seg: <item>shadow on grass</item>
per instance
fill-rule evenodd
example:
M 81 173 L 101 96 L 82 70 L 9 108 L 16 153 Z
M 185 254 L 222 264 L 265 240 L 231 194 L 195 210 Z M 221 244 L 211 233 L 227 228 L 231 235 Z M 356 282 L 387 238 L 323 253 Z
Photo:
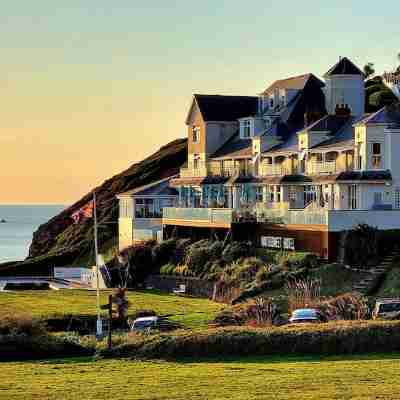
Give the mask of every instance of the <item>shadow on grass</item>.
M 394 360 L 392 359 L 400 360 L 400 353 L 367 353 L 361 354 L 329 355 L 318 355 L 296 354 L 279 356 L 281 355 L 261 356 L 232 356 L 214 357 L 197 359 L 188 357 L 175 359 L 176 360 L 169 360 L 180 364 L 199 363 L 240 363 L 244 364 L 261 363 L 270 363 L 274 364 L 285 363 L 309 363 L 332 362 L 355 361 L 365 361 Z

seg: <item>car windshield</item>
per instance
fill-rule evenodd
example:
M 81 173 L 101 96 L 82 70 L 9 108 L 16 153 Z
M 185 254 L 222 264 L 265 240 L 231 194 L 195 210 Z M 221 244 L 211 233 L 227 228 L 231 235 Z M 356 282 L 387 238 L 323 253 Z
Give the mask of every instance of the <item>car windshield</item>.
M 293 312 L 293 317 L 296 318 L 316 318 L 317 316 L 316 311 L 314 310 L 297 310 Z
M 379 305 L 379 312 L 382 313 L 389 312 L 400 311 L 400 303 L 384 303 Z
M 154 321 L 148 320 L 150 321 L 138 321 L 134 323 L 134 328 L 137 329 L 144 329 L 150 327 L 154 327 Z

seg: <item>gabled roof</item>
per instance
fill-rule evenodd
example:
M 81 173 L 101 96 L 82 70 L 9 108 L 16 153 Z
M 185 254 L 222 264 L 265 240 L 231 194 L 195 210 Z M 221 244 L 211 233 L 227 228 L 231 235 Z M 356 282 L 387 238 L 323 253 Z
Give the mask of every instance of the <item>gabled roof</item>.
M 145 196 L 177 196 L 178 194 L 177 190 L 171 187 L 170 186 L 170 181 L 178 176 L 176 175 L 157 181 L 151 183 L 131 190 L 126 192 L 121 193 L 117 195 L 118 198 L 124 196 L 138 196 L 136 197 Z
M 233 158 L 242 157 L 252 157 L 252 139 L 240 139 L 238 132 L 228 141 L 222 146 L 212 155 L 212 159 L 227 157 L 228 156 Z
M 307 73 L 302 75 L 291 77 L 285 79 L 277 80 L 273 83 L 263 92 L 260 94 L 265 95 L 269 94 L 277 89 L 291 89 L 302 90 L 305 86 L 309 79 L 312 79 L 319 83 L 322 88 L 325 84 L 321 81 L 311 73 Z
M 360 75 L 364 77 L 366 77 L 365 76 L 364 72 L 359 69 L 353 62 L 346 57 L 343 57 L 332 67 L 324 74 L 324 77 L 328 77 L 334 75 Z
M 367 115 L 362 119 L 353 125 L 381 124 L 389 124 L 400 125 L 400 111 L 392 111 L 386 106 L 374 113 Z
M 194 94 L 194 100 L 197 104 L 204 121 L 236 121 L 237 119 L 253 115 L 257 113 L 258 103 L 258 97 L 254 96 L 236 96 L 212 95 Z

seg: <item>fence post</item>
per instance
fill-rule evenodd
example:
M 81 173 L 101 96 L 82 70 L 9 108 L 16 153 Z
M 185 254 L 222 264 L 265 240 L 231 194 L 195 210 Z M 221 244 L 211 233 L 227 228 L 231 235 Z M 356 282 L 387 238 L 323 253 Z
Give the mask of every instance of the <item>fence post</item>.
M 109 296 L 109 303 L 108 307 L 109 313 L 109 321 L 108 338 L 108 350 L 111 350 L 112 348 L 112 297 L 113 297 L 111 293 Z

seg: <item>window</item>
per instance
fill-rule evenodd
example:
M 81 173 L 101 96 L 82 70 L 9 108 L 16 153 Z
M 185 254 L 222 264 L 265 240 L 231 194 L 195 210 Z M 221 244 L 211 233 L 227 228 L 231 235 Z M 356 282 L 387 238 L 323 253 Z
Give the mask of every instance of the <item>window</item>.
M 196 143 L 200 141 L 200 127 L 196 126 L 195 125 L 192 129 L 192 140 L 195 144 Z
M 381 192 L 375 192 L 374 195 L 374 205 L 378 205 L 382 204 L 383 197 L 383 193 Z
M 135 214 L 136 218 L 150 218 L 154 217 L 154 200 L 152 199 L 136 199 L 135 202 Z
M 268 201 L 270 202 L 274 202 L 274 187 L 272 186 L 268 186 Z
M 251 136 L 251 120 L 243 120 L 242 123 L 242 138 L 250 138 Z
M 274 107 L 274 98 L 272 97 L 270 97 L 269 102 L 269 107 L 272 108 Z
M 198 154 L 194 154 L 193 157 L 193 169 L 195 170 L 200 168 L 200 155 Z
M 276 202 L 281 202 L 281 186 L 276 186 Z
M 348 208 L 351 209 L 357 209 L 357 186 L 355 185 L 349 185 L 348 188 Z
M 396 209 L 400 209 L 400 188 L 396 188 L 395 192 L 394 193 L 394 208 Z
M 257 187 L 255 188 L 256 192 L 255 192 L 256 194 L 256 202 L 263 202 L 263 187 Z
M 381 143 L 372 143 L 372 167 L 377 169 L 380 168 L 381 168 Z

